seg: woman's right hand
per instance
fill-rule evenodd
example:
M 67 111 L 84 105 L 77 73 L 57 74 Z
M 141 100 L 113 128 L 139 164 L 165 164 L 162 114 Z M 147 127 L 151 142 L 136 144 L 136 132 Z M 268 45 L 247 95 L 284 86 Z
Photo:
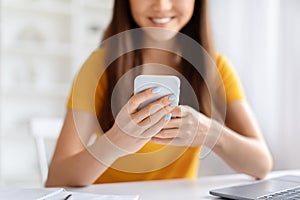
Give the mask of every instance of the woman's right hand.
M 160 92 L 161 88 L 152 88 L 141 92 L 131 97 L 125 106 L 121 109 L 116 118 L 115 122 L 113 126 L 105 135 L 114 146 L 123 151 L 123 156 L 129 154 L 135 153 L 145 145 L 155 135 L 161 131 L 165 124 L 171 117 L 171 112 L 175 105 L 174 101 L 176 99 L 174 95 L 167 95 L 149 104 L 142 109 L 138 110 L 139 105 L 143 102 L 156 96 Z

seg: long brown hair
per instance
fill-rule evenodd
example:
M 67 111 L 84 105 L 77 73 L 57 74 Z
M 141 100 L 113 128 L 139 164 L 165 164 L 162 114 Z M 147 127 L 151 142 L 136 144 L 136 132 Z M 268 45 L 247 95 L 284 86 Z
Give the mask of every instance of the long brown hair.
M 105 98 L 101 108 L 99 115 L 99 120 L 102 130 L 105 132 L 114 124 L 114 118 L 111 109 L 111 97 L 115 86 L 119 79 L 127 72 L 134 67 L 142 64 L 141 52 L 140 50 L 136 50 L 121 56 L 111 64 L 109 66 L 106 70 L 107 82 L 108 86 L 105 92 Z M 195 3 L 193 15 L 191 19 L 180 32 L 188 36 L 200 44 L 213 59 L 214 57 L 214 53 L 209 24 L 208 9 L 207 0 L 195 0 Z M 103 41 L 119 33 L 136 28 L 139 28 L 135 22 L 131 14 L 129 0 L 115 0 L 112 19 L 104 34 L 102 41 Z M 188 79 L 196 94 L 200 109 L 204 112 L 205 108 L 209 107 L 209 104 L 205 105 L 203 91 L 203 79 L 190 64 L 182 58 L 181 59 L 182 74 Z M 123 104 L 128 101 L 128 95 L 124 98 L 121 94 L 122 98 L 118 108 L 120 109 Z M 114 50 L 124 44 L 124 41 L 119 41 L 118 46 L 113 46 Z M 127 88 L 132 90 L 132 86 L 130 83 Z M 209 114 L 207 108 L 205 113 Z M 109 55 L 109 50 L 107 52 Z

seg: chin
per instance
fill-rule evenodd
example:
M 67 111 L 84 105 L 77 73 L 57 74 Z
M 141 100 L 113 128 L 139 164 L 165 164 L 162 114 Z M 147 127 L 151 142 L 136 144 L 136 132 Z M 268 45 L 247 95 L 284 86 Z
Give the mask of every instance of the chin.
M 146 27 L 148 28 L 143 28 L 145 33 L 151 40 L 159 42 L 168 41 L 172 39 L 177 35 L 178 31 L 170 29 L 158 27 Z

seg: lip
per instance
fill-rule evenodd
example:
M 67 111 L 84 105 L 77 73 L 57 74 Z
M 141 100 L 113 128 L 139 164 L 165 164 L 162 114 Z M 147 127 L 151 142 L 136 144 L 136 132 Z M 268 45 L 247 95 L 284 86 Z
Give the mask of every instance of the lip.
M 149 17 L 149 19 L 154 26 L 160 27 L 164 27 L 171 22 L 172 22 L 172 20 L 176 17 L 172 16 L 156 16 L 154 17 Z

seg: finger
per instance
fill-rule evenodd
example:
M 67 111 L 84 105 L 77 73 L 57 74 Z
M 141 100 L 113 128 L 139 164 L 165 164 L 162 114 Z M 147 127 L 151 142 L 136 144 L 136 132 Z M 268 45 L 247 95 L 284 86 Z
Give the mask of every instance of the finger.
M 168 139 L 170 139 L 178 137 L 179 133 L 179 129 L 164 129 L 162 130 L 157 134 L 153 137 L 155 138 Z
M 186 117 L 189 113 L 187 108 L 185 107 L 187 106 L 178 105 L 180 106 L 176 106 L 172 111 L 172 116 L 175 117 Z
M 152 115 L 151 115 L 139 123 L 137 124 L 140 126 L 145 128 L 146 129 L 152 126 L 162 119 L 167 113 L 166 112 L 164 109 L 162 109 L 160 110 Z
M 144 132 L 142 135 L 143 138 L 150 138 L 152 137 L 161 131 L 167 121 L 169 121 L 169 120 L 171 116 L 169 113 L 168 115 L 167 115 L 159 120 L 158 122 L 149 128 L 145 131 Z
M 176 97 L 173 95 L 167 95 L 151 103 L 137 112 L 132 114 L 132 118 L 137 122 L 141 122 L 141 121 L 157 112 L 162 109 L 164 109 L 167 111 L 165 112 L 170 112 L 174 107 L 172 103 L 176 100 Z
M 158 88 L 150 88 L 136 94 L 129 99 L 128 104 L 128 111 L 130 114 L 135 112 L 140 104 L 145 101 L 154 97 L 160 92 L 160 89 Z
M 151 140 L 151 142 L 158 144 L 167 145 L 173 145 L 180 146 L 180 140 L 182 139 L 178 138 L 171 138 L 173 139 L 168 138 L 164 139 L 166 138 L 160 138 L 152 137 Z
M 179 128 L 181 126 L 182 122 L 182 118 L 171 118 L 169 122 L 165 124 L 164 129 Z

